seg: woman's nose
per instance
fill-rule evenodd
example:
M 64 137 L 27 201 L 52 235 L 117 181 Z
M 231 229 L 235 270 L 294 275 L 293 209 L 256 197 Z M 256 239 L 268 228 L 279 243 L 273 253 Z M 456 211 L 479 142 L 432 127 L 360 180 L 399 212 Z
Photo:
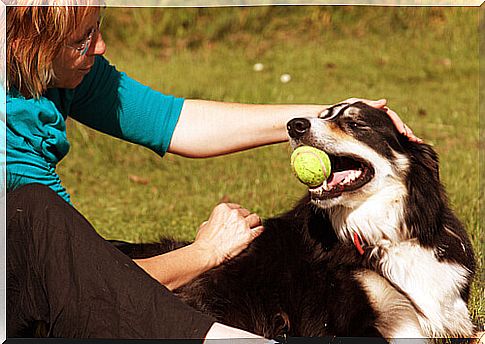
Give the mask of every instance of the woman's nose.
M 91 53 L 93 55 L 102 55 L 105 53 L 106 49 L 106 45 L 102 37 L 102 35 L 99 31 L 97 35 L 96 34 L 96 39 L 94 43 L 94 47 L 92 48 Z

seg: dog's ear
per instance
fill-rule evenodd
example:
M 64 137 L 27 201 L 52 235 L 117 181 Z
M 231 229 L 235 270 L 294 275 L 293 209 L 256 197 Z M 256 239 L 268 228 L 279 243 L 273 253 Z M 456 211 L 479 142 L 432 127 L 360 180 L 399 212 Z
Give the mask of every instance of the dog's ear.
M 408 155 L 411 160 L 407 179 L 408 187 L 408 206 L 405 207 L 405 220 L 407 225 L 419 239 L 421 243 L 430 243 L 435 235 L 441 227 L 442 218 L 437 214 L 442 214 L 447 205 L 447 198 L 443 187 L 439 179 L 439 164 L 438 155 L 431 146 L 423 143 L 408 142 L 406 142 Z
M 406 146 L 407 151 L 411 153 L 410 155 L 412 166 L 418 167 L 427 171 L 438 181 L 440 180 L 439 165 L 439 159 L 438 155 L 434 149 L 430 145 L 423 143 L 418 143 L 409 141 L 406 136 L 401 139 L 406 141 L 402 144 Z
M 437 180 L 441 179 L 440 178 L 439 171 L 439 159 L 438 155 L 435 151 L 430 145 L 426 144 L 413 143 L 416 147 L 417 150 L 421 156 L 421 160 L 424 167 L 432 172 Z

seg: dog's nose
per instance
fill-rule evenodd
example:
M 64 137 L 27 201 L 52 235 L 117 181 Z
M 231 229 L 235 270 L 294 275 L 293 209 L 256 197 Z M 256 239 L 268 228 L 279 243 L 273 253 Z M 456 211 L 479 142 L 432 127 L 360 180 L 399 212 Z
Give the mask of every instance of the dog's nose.
M 287 124 L 287 129 L 290 137 L 293 138 L 299 138 L 305 134 L 308 130 L 310 128 L 311 124 L 309 120 L 305 118 L 297 118 L 290 120 Z

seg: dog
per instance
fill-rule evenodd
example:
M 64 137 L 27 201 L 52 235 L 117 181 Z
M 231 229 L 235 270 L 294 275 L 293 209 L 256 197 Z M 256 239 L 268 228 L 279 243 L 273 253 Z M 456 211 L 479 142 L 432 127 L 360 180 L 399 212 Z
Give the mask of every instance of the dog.
M 474 331 L 467 308 L 470 286 L 475 270 L 473 249 L 464 227 L 449 207 L 444 188 L 440 182 L 438 156 L 428 144 L 412 142 L 399 133 L 385 112 L 359 102 L 338 104 L 323 111 L 318 118 L 294 118 L 287 125 L 292 148 L 308 145 L 325 151 L 331 159 L 332 173 L 321 186 L 310 188 L 307 195 L 291 210 L 284 214 L 264 221 L 265 230 L 240 255 L 201 275 L 175 292 L 184 302 L 226 324 L 270 338 L 285 336 L 320 337 L 324 336 L 401 338 L 446 337 L 470 337 Z M 133 258 L 145 258 L 187 245 L 164 238 L 160 243 L 144 244 L 118 243 L 117 247 Z

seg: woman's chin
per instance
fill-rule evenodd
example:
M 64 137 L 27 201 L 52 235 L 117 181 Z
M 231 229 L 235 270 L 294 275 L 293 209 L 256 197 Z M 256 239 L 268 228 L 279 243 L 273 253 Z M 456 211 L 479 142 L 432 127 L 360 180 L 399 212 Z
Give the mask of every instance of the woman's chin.
M 53 83 L 51 83 L 53 84 L 49 87 L 54 88 L 73 89 L 80 85 L 85 75 L 86 74 L 82 74 L 82 75 L 76 77 L 69 80 L 63 81 L 59 81 L 59 80 Z

